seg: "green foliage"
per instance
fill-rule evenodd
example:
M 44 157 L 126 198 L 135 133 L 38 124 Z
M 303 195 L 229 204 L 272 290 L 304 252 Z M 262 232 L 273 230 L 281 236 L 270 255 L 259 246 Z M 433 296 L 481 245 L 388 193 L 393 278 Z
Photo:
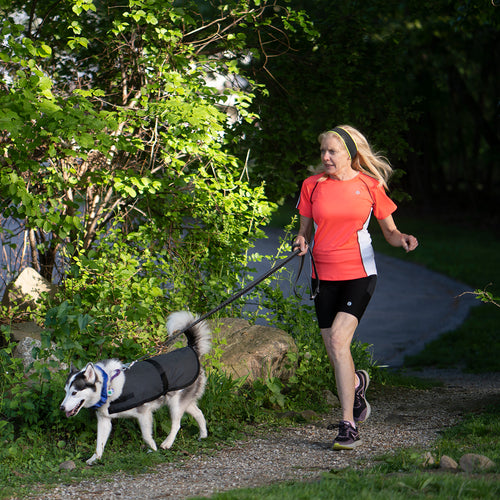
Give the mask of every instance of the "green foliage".
M 252 398 L 257 406 L 270 409 L 277 408 L 285 408 L 286 401 L 283 392 L 285 386 L 279 378 L 275 377 L 264 377 L 266 378 L 256 380 L 252 385 Z
M 11 357 L 14 344 L 10 344 L 5 348 L 0 350 L 0 394 L 1 398 L 0 407 L 0 438 L 7 444 L 9 449 L 8 453 L 14 453 L 17 435 L 23 435 L 31 429 L 35 429 L 40 426 L 48 426 L 48 428 L 62 428 L 63 418 L 59 409 L 61 388 L 64 384 L 63 374 L 54 372 L 59 363 L 52 361 L 47 362 L 35 361 L 32 365 L 31 370 L 26 373 L 23 364 L 19 358 Z M 75 428 L 78 422 L 73 422 L 68 428 Z
M 259 408 L 255 403 L 252 392 L 247 389 L 249 388 L 244 386 L 244 380 L 239 379 L 235 380 L 228 376 L 223 371 L 216 369 L 209 369 L 206 389 L 201 404 L 210 429 L 210 435 L 222 440 L 229 438 L 238 434 L 245 425 L 261 420 L 261 413 Z
M 500 307 L 500 297 L 494 297 L 492 293 L 488 292 L 486 288 L 482 290 L 476 290 L 473 292 L 469 292 L 467 293 L 471 293 L 476 296 L 477 299 L 484 303 L 489 303 L 494 305 L 498 307 Z
M 147 248 L 140 250 L 122 238 L 118 229 L 110 233 L 115 236 L 101 241 L 99 246 L 92 250 L 88 255 L 82 254 L 72 259 L 64 288 L 58 297 L 59 303 L 47 316 L 47 326 L 54 328 L 54 321 L 71 331 L 75 338 L 86 337 L 91 345 L 83 347 L 79 354 L 91 359 L 107 357 L 113 349 L 126 359 L 137 354 L 137 345 L 135 351 L 127 352 L 124 343 L 135 343 L 141 345 L 152 345 L 167 338 L 164 324 L 167 313 L 164 289 L 165 284 L 164 259 L 163 254 L 153 255 Z M 78 328 L 68 327 L 68 318 L 78 323 Z M 61 316 L 61 308 L 65 314 L 68 307 L 74 310 L 74 314 Z M 79 332 L 82 323 L 87 327 L 83 337 Z M 74 355 L 69 349 L 67 354 Z
M 301 31 L 294 40 L 294 49 L 287 58 L 278 58 L 266 61 L 266 72 L 257 73 L 257 79 L 269 89 L 269 96 L 257 96 L 264 133 L 249 131 L 246 136 L 257 159 L 251 174 L 270 180 L 266 184 L 272 198 L 277 200 L 298 192 L 299 183 L 309 174 L 307 167 L 320 164 L 318 137 L 320 133 L 338 124 L 349 123 L 362 130 L 377 149 L 385 152 L 392 161 L 404 157 L 408 150 L 405 134 L 408 121 L 414 116 L 412 103 L 401 77 L 408 63 L 401 49 L 401 41 L 405 36 L 405 28 L 399 24 L 397 2 L 371 2 L 361 6 L 355 2 L 317 0 L 306 4 L 305 11 L 316 29 L 315 37 Z M 292 4 L 302 6 L 306 3 L 299 1 Z
M 251 500 L 256 498 L 268 500 L 278 500 L 284 498 L 292 500 L 311 498 L 322 500 L 356 497 L 365 500 L 404 500 L 411 496 L 417 498 L 495 498 L 500 490 L 496 482 L 483 478 L 476 478 L 470 479 L 460 478 L 456 479 L 452 476 L 438 477 L 430 473 L 424 474 L 400 475 L 388 476 L 347 470 L 339 473 L 333 472 L 314 482 L 296 482 L 280 483 L 272 486 L 250 489 L 243 489 L 221 493 L 211 496 L 215 500 Z
M 240 120 L 253 122 L 257 116 L 249 109 L 254 95 L 249 86 L 245 93 L 237 86 L 222 92 L 212 86 L 210 78 L 225 75 L 230 82 L 241 70 L 237 59 L 250 50 L 245 33 L 269 30 L 272 18 L 281 23 L 285 13 L 263 4 L 255 10 L 246 0 L 234 1 L 202 18 L 197 3 L 166 1 L 97 2 L 67 0 L 57 12 L 39 12 L 40 3 L 34 3 L 27 26 L 15 24 L 10 16 L 20 4 L 7 9 L 1 32 L 10 43 L 1 50 L 4 84 L 0 97 L 2 168 L 0 175 L 1 215 L 17 219 L 27 234 L 32 266 L 51 280 L 56 266 L 63 276 L 67 262 L 58 261 L 58 255 L 88 255 L 99 238 L 105 237 L 111 221 L 120 215 L 124 231 L 135 234 L 136 239 L 150 242 L 187 276 L 192 262 L 202 262 L 192 276 L 205 278 L 207 291 L 222 277 L 234 285 L 233 266 L 239 267 L 246 249 L 273 212 L 260 181 L 249 183 L 248 168 L 231 152 L 237 139 L 225 112 L 228 98 Z M 286 31 L 307 25 L 294 12 L 286 10 Z M 207 265 L 223 258 L 227 271 Z M 212 15 L 225 26 L 223 33 L 209 20 Z M 37 24 L 36 37 L 30 30 Z

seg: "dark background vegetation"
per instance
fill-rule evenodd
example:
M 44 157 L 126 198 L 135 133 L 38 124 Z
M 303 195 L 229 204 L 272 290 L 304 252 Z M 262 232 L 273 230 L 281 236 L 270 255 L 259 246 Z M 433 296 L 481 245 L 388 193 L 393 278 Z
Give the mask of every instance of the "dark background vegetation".
M 500 194 L 500 110 L 499 106 L 500 70 L 500 10 L 487 1 L 396 1 L 392 0 L 356 1 L 315 0 L 291 2 L 307 12 L 322 36 L 316 41 L 294 40 L 286 57 L 266 59 L 255 77 L 270 89 L 270 97 L 258 101 L 262 128 L 250 141 L 254 152 L 258 151 L 267 168 L 261 172 L 262 178 L 274 178 L 272 185 L 278 192 L 291 177 L 290 169 L 298 173 L 296 179 L 304 176 L 304 167 L 317 161 L 317 134 L 340 123 L 348 123 L 360 128 L 379 151 L 384 151 L 395 167 L 405 172 L 397 185 L 412 196 L 411 210 L 460 222 L 474 220 L 498 230 L 498 198 Z

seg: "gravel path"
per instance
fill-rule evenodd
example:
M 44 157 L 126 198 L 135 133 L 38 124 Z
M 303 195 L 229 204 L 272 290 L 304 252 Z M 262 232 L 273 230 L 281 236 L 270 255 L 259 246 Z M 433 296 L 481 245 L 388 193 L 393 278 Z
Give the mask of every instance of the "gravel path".
M 330 445 L 337 432 L 327 429 L 328 425 L 339 419 L 339 409 L 307 425 L 282 428 L 269 434 L 256 431 L 255 435 L 211 454 L 205 451 L 199 455 L 187 458 L 181 462 L 159 466 L 152 472 L 135 476 L 118 473 L 110 480 L 86 481 L 70 485 L 62 485 L 29 498 L 40 499 L 103 499 L 184 499 L 194 496 L 209 496 L 216 492 L 266 485 L 287 480 L 308 480 L 319 478 L 323 473 L 348 467 L 361 469 L 375 463 L 376 457 L 401 447 L 418 446 L 424 448 L 431 447 L 441 430 L 458 422 L 463 414 L 483 408 L 500 397 L 500 373 L 476 376 L 452 371 L 427 371 L 424 376 L 442 380 L 445 386 L 428 390 L 408 390 L 400 388 L 386 388 L 382 391 L 369 390 L 368 394 L 373 416 L 360 429 L 363 445 L 352 451 L 333 452 Z

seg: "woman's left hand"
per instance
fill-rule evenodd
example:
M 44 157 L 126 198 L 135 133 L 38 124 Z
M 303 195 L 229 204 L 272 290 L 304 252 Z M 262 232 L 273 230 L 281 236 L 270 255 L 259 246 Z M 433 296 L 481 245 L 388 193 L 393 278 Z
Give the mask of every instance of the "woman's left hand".
M 401 245 L 406 252 L 412 251 L 418 246 L 418 242 L 417 238 L 412 235 L 410 235 L 402 233 L 401 236 Z

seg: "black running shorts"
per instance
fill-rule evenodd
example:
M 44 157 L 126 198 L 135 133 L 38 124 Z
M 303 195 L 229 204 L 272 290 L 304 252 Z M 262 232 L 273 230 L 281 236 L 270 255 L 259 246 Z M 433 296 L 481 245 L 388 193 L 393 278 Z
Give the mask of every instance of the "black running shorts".
M 315 306 L 318 323 L 320 328 L 330 328 L 338 312 L 345 312 L 354 315 L 360 321 L 372 296 L 375 289 L 377 278 L 376 274 L 366 277 L 357 279 L 341 281 L 330 281 L 320 280 L 319 294 L 315 297 Z M 312 279 L 312 289 L 315 289 L 318 280 Z

